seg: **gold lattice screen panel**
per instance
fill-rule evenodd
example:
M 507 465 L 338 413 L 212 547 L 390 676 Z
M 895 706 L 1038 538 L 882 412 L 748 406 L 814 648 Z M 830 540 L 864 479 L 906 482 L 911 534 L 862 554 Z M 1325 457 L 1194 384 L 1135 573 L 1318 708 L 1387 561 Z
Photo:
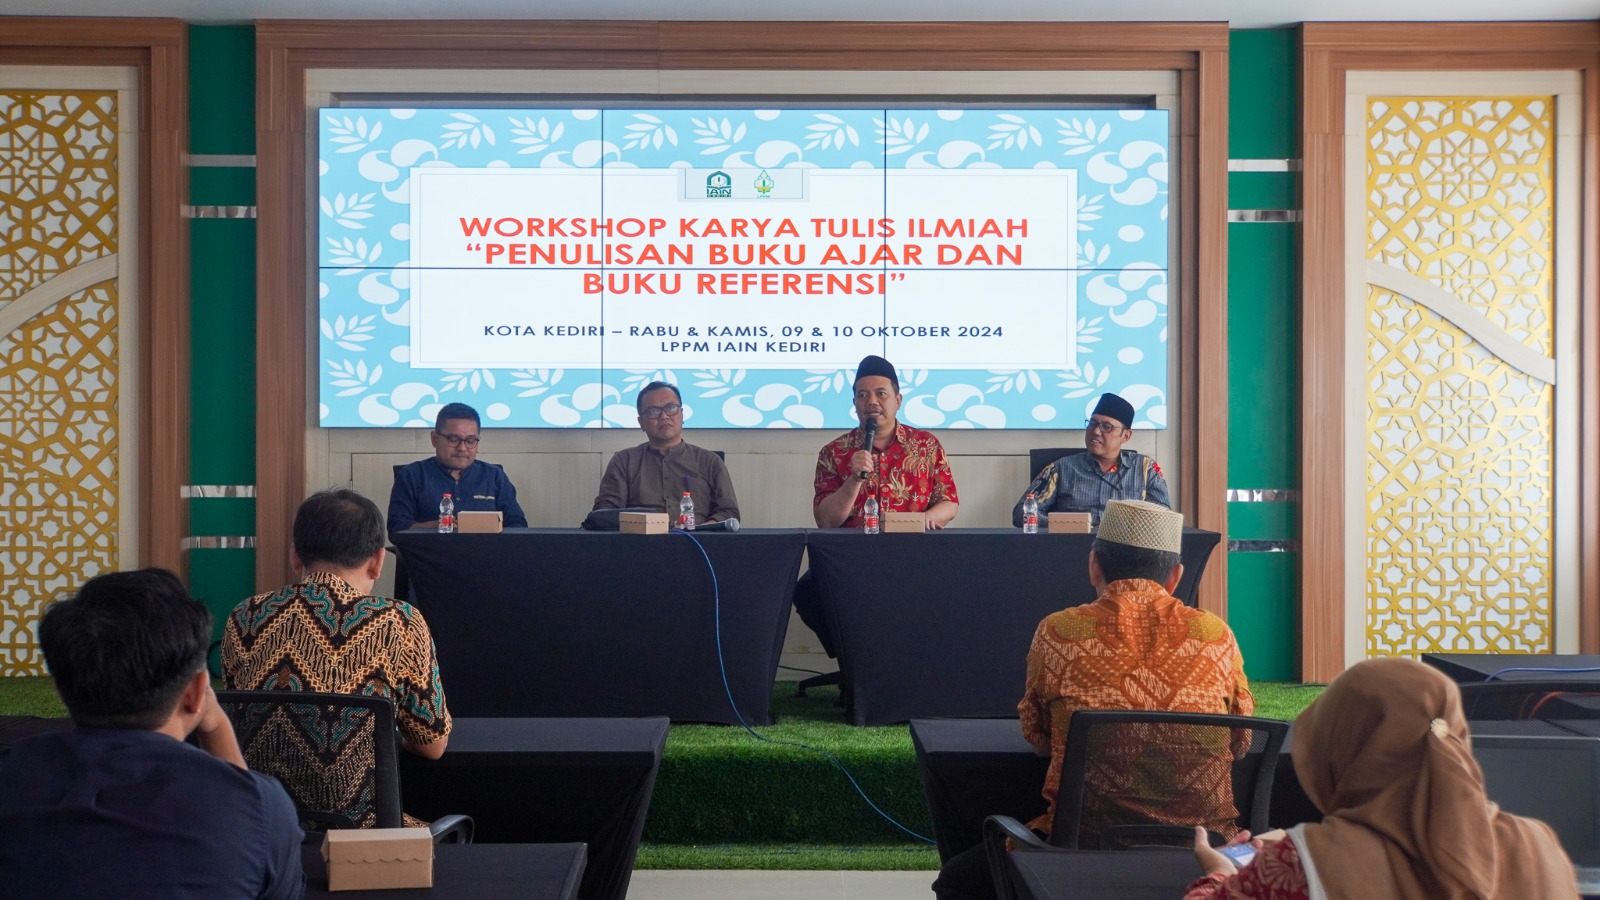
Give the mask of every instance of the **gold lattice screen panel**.
M 1484 98 L 1369 98 L 1367 109 L 1367 247 L 1366 594 L 1368 655 L 1438 652 L 1549 652 L 1553 649 L 1552 436 L 1554 389 L 1553 196 L 1554 102 L 1550 97 Z
M 115 257 L 117 250 L 117 93 L 0 90 L 0 530 L 0 675 L 44 673 L 36 642 L 36 621 L 45 604 L 116 564 L 120 515 L 118 456 L 119 320 Z

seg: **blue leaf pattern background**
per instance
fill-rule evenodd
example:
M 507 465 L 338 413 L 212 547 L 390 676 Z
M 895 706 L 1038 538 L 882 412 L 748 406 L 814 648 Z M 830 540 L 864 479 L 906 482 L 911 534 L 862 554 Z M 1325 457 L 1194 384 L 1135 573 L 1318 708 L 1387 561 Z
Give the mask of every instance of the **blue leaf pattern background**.
M 490 424 L 515 427 L 636 427 L 634 398 L 640 386 L 658 378 L 678 384 L 684 395 L 687 427 L 844 429 L 853 426 L 849 370 L 697 369 L 616 370 L 543 368 L 413 369 L 409 366 L 409 172 L 413 167 L 860 168 L 1074 168 L 1078 169 L 1078 368 L 1050 370 L 901 370 L 902 421 L 922 428 L 1079 428 L 1101 391 L 1115 391 L 1133 403 L 1141 429 L 1167 426 L 1168 114 L 1161 110 L 821 109 L 604 110 L 582 109 L 337 109 L 319 110 L 319 312 L 320 424 L 330 427 L 425 427 L 444 403 L 460 401 L 476 406 Z

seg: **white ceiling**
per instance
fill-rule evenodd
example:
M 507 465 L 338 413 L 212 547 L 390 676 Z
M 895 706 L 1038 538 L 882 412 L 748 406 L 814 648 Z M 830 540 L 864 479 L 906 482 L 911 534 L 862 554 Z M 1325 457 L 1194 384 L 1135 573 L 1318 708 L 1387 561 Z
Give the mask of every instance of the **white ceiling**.
M 1600 18 L 1600 0 L 1368 0 L 1135 0 L 1123 3 L 1088 0 L 811 0 L 779 4 L 770 0 L 678 0 L 668 3 L 639 0 L 4 0 L 5 15 L 172 17 L 203 24 L 241 23 L 266 18 L 720 20 L 795 21 L 1226 21 L 1236 28 L 1260 28 L 1314 21 L 1439 21 L 1592 20 Z

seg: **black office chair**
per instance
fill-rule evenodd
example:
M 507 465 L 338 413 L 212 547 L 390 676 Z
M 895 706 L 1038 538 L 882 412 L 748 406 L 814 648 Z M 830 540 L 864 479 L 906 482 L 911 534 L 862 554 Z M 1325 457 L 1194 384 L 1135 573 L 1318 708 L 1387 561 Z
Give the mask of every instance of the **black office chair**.
M 1048 845 L 1015 818 L 991 815 L 984 825 L 985 850 L 998 893 L 1004 900 L 1017 896 L 1004 861 L 1008 837 L 1019 849 L 1067 852 L 1078 848 L 1093 834 L 1093 849 L 1125 849 L 1161 844 L 1187 848 L 1193 841 L 1192 825 L 1155 821 L 1137 810 L 1171 810 L 1205 805 L 1212 792 L 1226 790 L 1239 826 L 1257 833 L 1267 830 L 1273 783 L 1289 722 L 1235 715 L 1135 710 L 1081 710 L 1071 715 L 1054 816 Z M 1177 770 L 1175 761 L 1199 758 L 1187 772 Z M 1224 842 L 1221 833 L 1211 832 L 1213 844 Z M 1094 831 L 1084 828 L 1084 818 L 1093 819 Z
M 1465 718 L 1471 721 L 1499 721 L 1544 718 L 1580 719 L 1600 717 L 1600 705 L 1593 702 L 1592 698 L 1600 698 L 1600 682 L 1556 679 L 1470 682 L 1459 684 Z M 1591 698 L 1590 702 L 1581 704 L 1568 702 L 1568 698 Z
M 1081 446 L 1072 448 L 1035 448 L 1029 450 L 1030 466 L 1030 482 L 1037 477 L 1047 465 L 1065 456 L 1077 455 L 1086 452 L 1086 448 Z
M 804 698 L 808 689 L 841 684 L 841 671 L 837 671 L 823 673 L 806 678 L 796 683 L 796 690 L 795 697 Z M 841 705 L 843 700 L 841 697 Z
M 217 691 L 217 700 L 232 721 L 244 758 L 251 769 L 277 778 L 289 793 L 309 837 L 332 828 L 404 828 L 405 818 L 401 811 L 397 737 L 392 704 L 386 697 L 293 691 Z M 470 817 L 448 814 L 429 824 L 435 843 L 471 843 L 474 825 Z

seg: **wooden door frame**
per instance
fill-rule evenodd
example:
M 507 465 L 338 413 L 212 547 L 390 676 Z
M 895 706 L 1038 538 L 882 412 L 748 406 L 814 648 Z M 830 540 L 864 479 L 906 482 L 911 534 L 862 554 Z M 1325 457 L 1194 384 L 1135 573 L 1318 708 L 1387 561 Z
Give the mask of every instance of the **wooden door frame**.
M 188 513 L 180 492 L 188 476 L 190 438 L 189 379 L 189 230 L 182 211 L 187 199 L 188 25 L 175 19 L 59 18 L 4 17 L 0 35 L 0 65 L 132 67 L 137 70 L 139 126 L 137 217 L 138 373 L 138 419 L 137 528 L 140 565 L 186 571 L 182 541 L 188 531 Z
M 1302 27 L 1302 150 L 1303 154 L 1301 528 L 1302 563 L 1301 616 L 1302 678 L 1313 683 L 1329 681 L 1345 668 L 1345 562 L 1349 554 L 1366 551 L 1345 544 L 1345 461 L 1342 442 L 1325 434 L 1330 422 L 1342 427 L 1357 411 L 1345 409 L 1345 164 L 1343 140 L 1347 73 L 1354 71 L 1415 71 L 1574 70 L 1581 73 L 1583 96 L 1581 236 L 1579 387 L 1579 546 L 1587 549 L 1579 563 L 1580 645 L 1584 653 L 1600 652 L 1600 563 L 1594 551 L 1600 544 L 1600 289 L 1600 63 L 1600 21 L 1536 23 L 1308 23 Z

